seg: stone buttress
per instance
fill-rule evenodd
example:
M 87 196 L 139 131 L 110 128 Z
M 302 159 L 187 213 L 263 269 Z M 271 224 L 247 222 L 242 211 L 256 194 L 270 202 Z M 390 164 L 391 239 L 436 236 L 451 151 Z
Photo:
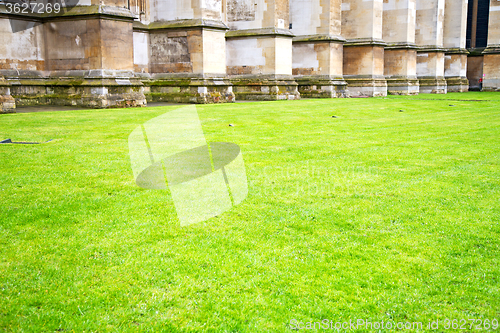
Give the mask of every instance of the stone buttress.
M 483 64 L 483 91 L 500 91 L 500 1 L 495 0 L 491 0 L 490 3 L 489 22 L 488 27 L 488 44 L 486 48 L 482 53 L 484 55 Z
M 290 0 L 291 30 L 295 36 L 293 40 L 293 61 L 292 68 L 293 74 L 299 86 L 299 91 L 302 97 L 320 98 L 347 97 L 346 83 L 343 77 L 343 44 L 346 40 L 341 37 L 341 0 L 315 0 L 311 1 L 297 0 Z
M 347 39 L 344 45 L 343 68 L 344 77 L 348 85 L 348 91 L 351 96 L 387 96 L 387 83 L 384 74 L 384 48 L 386 44 L 382 39 L 382 28 L 383 6 L 382 0 L 343 0 L 342 5 L 342 36 Z
M 134 18 L 130 11 L 124 8 L 126 0 L 105 1 L 87 0 L 72 8 L 66 8 L 63 13 L 27 14 L 20 15 L 8 14 L 5 6 L 0 6 L 0 74 L 8 84 L 10 94 L 15 100 L 17 105 L 72 105 L 99 108 L 114 107 L 143 106 L 146 102 L 141 81 L 133 72 L 133 46 L 132 23 Z M 0 81 L 0 87 L 6 86 Z
M 246 100 L 265 100 L 298 99 L 300 95 L 295 81 L 292 75 L 292 41 L 293 35 L 289 28 L 289 0 L 227 0 L 227 8 L 226 19 L 230 30 L 226 34 L 227 56 L 226 60 L 227 72 L 233 85 L 233 90 L 237 99 Z
M 384 72 L 387 83 L 389 94 L 406 95 L 413 95 L 419 93 L 419 84 L 416 73 L 417 55 L 417 48 L 415 42 L 416 1 L 417 0 L 388 0 L 384 1 L 383 24 L 383 39 L 387 44 L 384 53 Z
M 139 20 L 134 23 L 134 64 L 136 72 L 141 76 L 146 87 L 146 94 L 148 101 L 162 101 L 192 103 L 211 103 L 230 102 L 234 101 L 232 86 L 226 75 L 226 49 L 225 34 L 228 29 L 227 25 L 223 22 L 224 9 L 222 0 L 172 0 L 167 4 L 163 2 L 150 2 L 149 15 L 141 16 Z
M 444 20 L 445 0 L 427 0 L 425 1 L 417 1 L 416 33 L 415 39 L 418 46 L 417 55 L 417 75 L 419 80 L 420 90 L 421 93 L 447 93 L 447 85 L 444 76 L 444 63 L 445 49 L 443 46 L 443 28 Z
M 467 56 L 469 52 L 465 49 L 466 43 L 467 13 L 467 0 L 445 0 L 445 9 L 443 39 L 443 44 L 445 52 L 444 74 L 447 84 L 447 92 L 466 92 L 469 88 L 469 84 L 467 78 Z

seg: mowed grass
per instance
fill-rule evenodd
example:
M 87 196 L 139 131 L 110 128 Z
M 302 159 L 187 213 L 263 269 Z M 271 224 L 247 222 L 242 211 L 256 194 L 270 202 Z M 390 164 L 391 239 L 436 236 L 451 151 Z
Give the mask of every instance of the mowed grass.
M 0 331 L 12 332 L 291 332 L 295 326 L 290 321 L 313 322 L 325 319 L 342 322 L 360 319 L 367 321 L 423 322 L 423 332 L 430 321 L 453 319 L 500 319 L 500 93 L 468 93 L 361 99 L 330 99 L 196 106 L 208 142 L 231 141 L 242 147 L 250 193 L 243 202 L 217 217 L 186 227 L 180 227 L 169 190 L 144 190 L 135 185 L 130 164 L 127 139 L 134 127 L 177 107 L 75 111 L 0 115 L 0 139 L 19 141 L 53 141 L 40 145 L 0 145 Z

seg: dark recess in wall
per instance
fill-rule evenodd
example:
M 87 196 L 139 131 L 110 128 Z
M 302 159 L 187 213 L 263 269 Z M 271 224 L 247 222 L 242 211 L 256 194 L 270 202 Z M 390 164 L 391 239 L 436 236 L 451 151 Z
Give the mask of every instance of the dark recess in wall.
M 478 48 L 487 46 L 488 27 L 489 15 L 489 0 L 469 0 L 468 3 L 467 28 L 466 43 L 466 48 L 471 48 L 473 44 L 473 39 L 472 28 L 474 19 L 473 14 L 474 10 L 473 10 L 475 1 L 477 1 L 477 15 L 475 19 L 476 23 L 475 47 Z

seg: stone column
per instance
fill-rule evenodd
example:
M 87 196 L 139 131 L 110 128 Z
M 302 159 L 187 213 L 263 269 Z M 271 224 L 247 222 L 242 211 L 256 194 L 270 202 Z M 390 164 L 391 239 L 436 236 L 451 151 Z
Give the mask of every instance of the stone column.
M 419 90 L 419 83 L 416 74 L 417 52 L 415 42 L 416 1 L 417 0 L 388 0 L 384 1 L 383 24 L 383 39 L 387 44 L 384 53 L 384 72 L 387 82 L 388 90 L 388 94 L 409 95 L 418 94 Z
M 148 90 L 146 94 L 148 100 L 199 103 L 210 103 L 231 102 L 235 100 L 231 85 L 227 77 L 225 61 L 226 57 L 225 34 L 228 28 L 223 21 L 223 0 L 174 0 L 167 3 L 163 2 L 150 2 L 151 10 L 148 22 L 148 16 L 134 24 L 134 64 L 136 71 L 140 71 Z
M 299 0 L 290 0 L 290 22 L 291 30 L 294 35 L 293 42 L 292 68 L 293 74 L 299 86 L 299 91 L 302 97 L 345 97 L 347 93 L 342 71 L 343 61 L 343 42 L 346 40 L 341 37 L 341 0 L 315 0 L 311 1 Z
M 465 48 L 467 24 L 467 0 L 445 0 L 444 30 L 443 45 L 446 49 L 445 54 L 445 64 L 444 73 L 447 84 L 447 92 L 467 92 L 469 86 L 467 78 L 467 58 L 468 52 Z
M 445 50 L 443 47 L 443 28 L 444 20 L 445 0 L 428 0 L 424 1 L 417 1 L 416 34 L 415 39 L 418 46 L 417 57 L 417 75 L 419 79 L 420 89 L 420 93 L 447 93 L 447 88 L 446 81 L 444 77 L 444 62 Z
M 292 75 L 292 34 L 289 29 L 289 0 L 226 0 L 227 6 L 227 21 L 231 30 L 226 33 L 227 56 L 226 61 L 227 71 L 233 84 L 233 89 L 237 99 L 262 100 L 297 99 L 300 95 L 297 88 L 297 84 Z
M 483 52 L 484 56 L 483 71 L 483 91 L 500 91 L 500 1 L 495 0 L 491 0 L 490 3 L 489 22 L 488 27 L 488 43 L 487 47 Z
M 343 0 L 342 7 L 342 36 L 348 40 L 344 45 L 343 70 L 345 80 L 348 84 L 348 91 L 351 96 L 383 96 L 387 95 L 387 84 L 384 75 L 384 48 L 386 44 L 382 39 L 382 28 L 383 2 L 379 0 Z

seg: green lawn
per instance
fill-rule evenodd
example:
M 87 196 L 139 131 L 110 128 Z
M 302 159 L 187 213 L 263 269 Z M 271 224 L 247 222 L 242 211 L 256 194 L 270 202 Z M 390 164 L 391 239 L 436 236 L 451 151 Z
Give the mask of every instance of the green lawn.
M 429 322 L 438 320 L 441 333 L 445 319 L 500 319 L 500 92 L 355 99 L 330 99 L 196 106 L 208 142 L 234 142 L 242 148 L 250 194 L 241 204 L 217 217 L 181 228 L 168 190 L 146 190 L 135 186 L 128 154 L 127 136 L 139 125 L 176 107 L 48 112 L 0 115 L 0 140 L 10 138 L 14 141 L 53 141 L 40 145 L 0 144 L 0 331 L 11 332 L 292 332 L 297 322 L 364 320 L 374 322 L 422 322 L 424 332 Z

